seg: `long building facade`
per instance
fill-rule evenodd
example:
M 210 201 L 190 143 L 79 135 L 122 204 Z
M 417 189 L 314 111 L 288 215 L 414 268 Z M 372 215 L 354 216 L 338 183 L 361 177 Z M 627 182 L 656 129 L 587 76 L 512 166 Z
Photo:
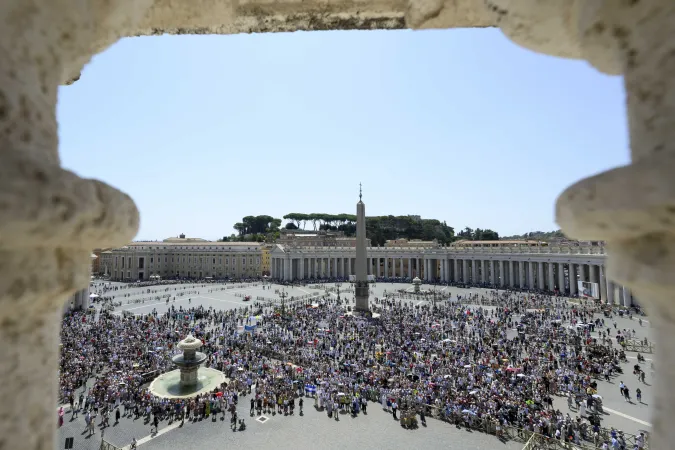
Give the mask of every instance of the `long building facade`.
M 216 242 L 182 236 L 161 241 L 133 242 L 126 246 L 102 252 L 100 257 L 99 270 L 113 281 L 140 281 L 156 279 L 232 279 L 255 278 L 262 276 L 262 244 L 254 242 Z
M 564 292 L 576 297 L 578 288 L 577 281 L 598 282 L 600 299 L 608 303 L 629 306 L 633 304 L 632 295 L 627 289 L 614 283 L 605 276 L 605 248 L 601 245 L 582 245 L 565 243 L 551 246 L 511 245 L 488 247 L 454 246 L 431 248 L 393 247 L 368 247 L 367 252 L 368 274 L 381 278 L 395 278 L 412 279 L 418 277 L 429 282 L 449 282 L 473 284 L 485 284 L 503 288 L 535 289 Z M 315 279 L 346 278 L 355 274 L 355 247 L 290 247 L 278 245 L 271 252 L 272 263 L 271 278 L 285 281 Z

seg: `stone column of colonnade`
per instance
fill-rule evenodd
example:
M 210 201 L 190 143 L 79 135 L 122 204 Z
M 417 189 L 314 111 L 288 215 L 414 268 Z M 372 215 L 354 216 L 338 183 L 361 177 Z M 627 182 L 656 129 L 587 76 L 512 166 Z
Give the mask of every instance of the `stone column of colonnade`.
M 556 287 L 555 276 L 555 272 L 557 265 L 558 264 L 551 262 L 547 263 L 548 285 L 549 290 L 553 291 Z

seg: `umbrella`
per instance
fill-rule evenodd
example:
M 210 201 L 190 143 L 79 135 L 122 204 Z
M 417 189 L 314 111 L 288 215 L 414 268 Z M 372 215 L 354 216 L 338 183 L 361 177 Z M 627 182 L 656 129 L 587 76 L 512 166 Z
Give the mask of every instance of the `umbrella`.
M 471 365 L 469 364 L 465 365 L 464 364 L 464 368 L 471 368 Z
M 602 397 L 600 395 L 596 394 L 592 395 L 592 398 L 600 399 L 601 401 Z
M 521 373 L 520 373 L 515 376 L 519 377 L 525 377 L 525 375 Z

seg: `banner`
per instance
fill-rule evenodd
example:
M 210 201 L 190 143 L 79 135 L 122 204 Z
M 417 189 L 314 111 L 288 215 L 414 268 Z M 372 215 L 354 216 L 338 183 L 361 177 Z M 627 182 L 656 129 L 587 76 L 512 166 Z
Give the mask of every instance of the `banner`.
M 579 296 L 582 297 L 587 298 L 600 299 L 599 287 L 598 283 L 588 282 L 582 281 L 578 281 L 578 286 Z

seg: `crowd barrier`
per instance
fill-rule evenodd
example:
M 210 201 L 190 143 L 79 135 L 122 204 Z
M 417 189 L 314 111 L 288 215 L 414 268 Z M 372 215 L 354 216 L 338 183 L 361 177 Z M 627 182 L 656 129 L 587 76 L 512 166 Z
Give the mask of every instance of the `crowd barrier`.
M 525 443 L 523 448 L 532 450 L 537 449 L 586 450 L 596 450 L 604 441 L 611 442 L 611 430 L 601 427 L 596 439 L 593 435 L 586 437 L 595 439 L 595 441 L 585 440 L 578 444 L 549 437 L 539 433 L 511 426 L 501 426 L 501 438 Z M 475 419 L 472 428 L 485 433 L 495 435 L 497 434 L 497 420 Z M 432 409 L 430 417 L 452 423 L 457 423 L 458 420 L 463 420 L 462 415 L 453 413 L 451 417 L 447 417 L 444 411 L 437 406 L 433 405 L 426 406 Z M 623 433 L 626 444 L 626 448 L 633 448 L 637 442 L 637 436 L 629 433 Z M 643 449 L 649 449 L 649 441 L 648 436 L 646 434 Z
M 121 450 L 124 448 L 115 446 L 114 445 L 104 440 L 102 440 L 100 445 L 99 450 Z
M 504 440 L 511 440 L 524 443 L 524 449 L 533 450 L 597 450 L 604 441 L 611 442 L 611 430 L 602 427 L 597 435 L 588 435 L 585 440 L 578 444 L 545 436 L 545 435 L 524 429 L 511 426 L 501 426 L 498 432 L 498 420 L 491 418 L 472 418 L 468 422 L 471 429 L 493 435 Z M 402 399 L 400 406 L 402 411 L 412 409 L 419 413 L 421 408 L 425 408 L 425 412 L 428 417 L 454 424 L 468 426 L 462 413 L 453 413 L 449 415 L 437 405 L 422 405 Z M 288 362 L 287 355 L 267 348 L 258 348 L 254 350 L 267 357 L 282 362 Z M 372 388 L 361 392 L 366 399 L 374 403 L 381 404 L 381 393 L 379 388 Z M 626 443 L 626 448 L 632 448 L 637 445 L 637 436 L 624 431 L 623 436 Z M 301 367 L 311 361 L 293 360 L 292 363 Z M 643 449 L 649 449 L 649 436 L 646 432 Z M 592 429 L 589 425 L 588 432 L 590 433 Z M 247 346 L 246 350 L 250 350 L 251 346 Z
M 622 345 L 625 351 L 635 352 L 642 353 L 654 353 L 654 344 L 651 342 L 645 342 L 641 340 L 628 339 L 624 341 L 624 345 Z

